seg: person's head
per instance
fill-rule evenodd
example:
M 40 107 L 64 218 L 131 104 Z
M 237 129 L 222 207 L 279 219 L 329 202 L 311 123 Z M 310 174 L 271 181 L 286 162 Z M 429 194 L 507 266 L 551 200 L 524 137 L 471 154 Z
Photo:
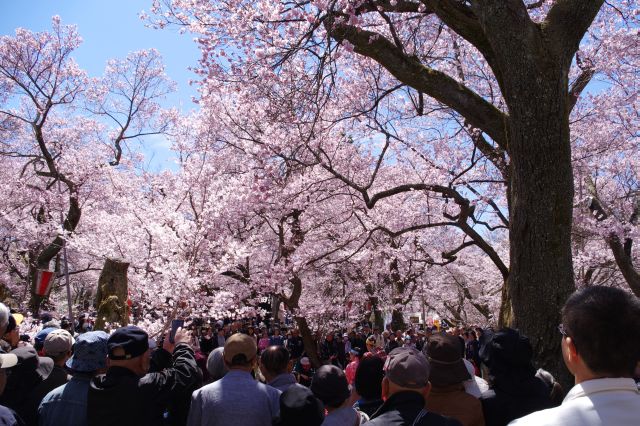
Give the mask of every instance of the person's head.
M 355 376 L 355 381 L 354 383 L 356 392 L 365 400 L 374 400 L 381 399 L 382 395 L 382 381 L 384 377 L 384 370 L 383 372 L 384 361 L 379 356 L 370 356 L 362 359 L 358 365 Z
M 291 330 L 291 333 L 292 337 L 298 337 L 299 335 L 299 330 L 296 328 L 295 328 Z
M 578 382 L 599 377 L 632 377 L 640 355 L 640 299 L 620 289 L 600 286 L 592 286 L 577 291 L 569 297 L 562 310 L 562 352 L 565 363 Z
M 34 347 L 36 351 L 42 355 L 44 355 L 43 349 L 45 340 L 48 335 L 48 334 L 57 329 L 58 328 L 49 327 L 43 329 L 39 332 L 36 335 L 34 339 Z
M 148 335 L 145 331 L 135 326 L 128 326 L 119 328 L 109 337 L 107 342 L 108 350 L 108 367 L 125 367 L 139 376 L 144 376 L 148 372 L 150 365 L 150 353 Z
M 9 315 L 9 319 L 3 339 L 10 344 L 11 348 L 14 349 L 18 346 L 20 339 L 19 327 L 24 317 L 20 314 L 14 314 Z
M 536 371 L 532 364 L 533 356 L 533 349 L 527 337 L 523 335 L 517 330 L 509 328 L 503 328 L 491 336 L 480 354 L 483 362 L 488 366 L 492 381 L 515 376 L 526 377 L 533 377 Z
M 311 363 L 308 357 L 302 357 L 300 360 L 300 364 L 303 370 L 308 371 L 311 369 Z
M 278 426 L 296 426 L 300 425 L 311 426 L 320 426 L 324 420 L 324 410 L 321 402 L 317 399 L 309 388 L 298 384 L 295 384 L 291 386 L 280 395 L 280 413 L 278 421 L 274 424 Z
M 260 369 L 265 378 L 269 381 L 281 374 L 286 373 L 290 357 L 288 350 L 282 346 L 270 346 L 263 351 L 260 357 Z
M 361 355 L 361 349 L 358 347 L 352 347 L 348 353 L 349 355 L 349 359 L 352 361 L 357 361 L 360 359 Z
M 1 338 L 5 335 L 7 324 L 8 326 L 10 312 L 8 307 L 2 303 L 0 303 L 0 338 Z
M 461 357 L 459 348 L 460 344 L 458 337 L 451 335 L 437 335 L 432 337 L 425 347 L 425 350 L 431 369 L 429 380 L 434 387 L 443 387 L 456 384 L 461 383 L 471 378 Z
M 273 331 L 274 336 L 279 336 L 280 334 L 280 329 L 278 328 L 274 328 Z
M 222 378 L 228 371 L 228 369 L 224 362 L 223 356 L 224 348 L 222 347 L 218 347 L 211 352 L 208 357 L 207 362 L 207 370 L 209 373 L 212 381 L 216 381 Z
M 349 399 L 350 392 L 347 380 L 343 370 L 333 365 L 323 365 L 317 371 L 312 380 L 310 389 L 317 398 L 324 404 L 328 411 L 331 411 L 341 407 Z
M 334 337 L 334 334 L 332 333 L 327 333 L 325 339 L 326 337 L 326 340 L 330 342 L 333 341 Z
M 404 391 L 410 391 L 418 393 L 422 395 L 426 398 L 430 390 L 431 386 L 429 382 L 430 366 L 426 357 L 420 352 L 413 348 L 396 348 L 390 352 L 385 361 L 384 368 L 385 376 L 382 382 L 382 394 L 384 398 L 388 398 L 396 393 Z
M 45 356 L 50 357 L 56 365 L 62 367 L 67 360 L 71 357 L 73 344 L 74 345 L 75 341 L 71 334 L 66 330 L 62 329 L 56 329 L 48 334 L 44 342 L 43 348 Z
M 73 346 L 73 356 L 66 361 L 66 366 L 75 373 L 82 374 L 92 374 L 90 375 L 100 374 L 106 370 L 106 366 L 108 350 L 107 342 L 109 337 L 104 331 L 91 331 L 79 335 Z
M 268 333 L 266 329 L 262 329 L 262 336 L 263 338 L 267 338 L 268 337 Z
M 257 350 L 255 339 L 245 334 L 240 333 L 236 333 L 226 340 L 223 353 L 224 362 L 229 370 L 238 370 L 251 371 L 256 362 Z
M 373 335 L 372 335 L 368 337 L 366 341 L 366 347 L 369 352 L 373 352 L 377 344 L 376 339 Z

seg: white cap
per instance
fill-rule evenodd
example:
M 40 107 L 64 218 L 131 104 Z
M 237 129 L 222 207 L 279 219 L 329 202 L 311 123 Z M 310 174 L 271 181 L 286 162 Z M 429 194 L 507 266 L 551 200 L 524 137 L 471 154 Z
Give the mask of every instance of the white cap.
M 18 359 L 16 355 L 11 353 L 6 354 L 2 353 L 4 354 L 0 354 L 0 368 L 4 369 L 6 368 L 10 368 L 16 365 L 18 361 Z

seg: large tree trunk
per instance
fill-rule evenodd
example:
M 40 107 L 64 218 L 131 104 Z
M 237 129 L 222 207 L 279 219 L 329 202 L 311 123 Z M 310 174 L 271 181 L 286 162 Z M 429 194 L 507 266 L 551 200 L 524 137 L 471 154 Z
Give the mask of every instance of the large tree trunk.
M 314 368 L 319 368 L 322 364 L 319 355 L 317 351 L 317 343 L 315 340 L 306 320 L 306 318 L 298 316 L 294 316 L 295 320 L 303 340 L 305 352 L 311 363 Z
M 129 264 L 120 260 L 106 259 L 99 278 L 96 300 L 97 316 L 95 326 L 95 330 L 103 330 L 107 329 L 107 325 L 111 324 L 116 327 L 121 326 L 126 326 L 129 322 L 129 309 L 127 304 L 128 296 L 128 289 L 127 272 Z
M 502 315 L 509 325 L 519 329 L 530 338 L 538 355 L 537 361 L 544 368 L 559 374 L 563 369 L 560 353 L 560 338 L 555 329 L 560 322 L 560 311 L 565 301 L 574 289 L 574 281 L 571 250 L 571 235 L 573 184 L 569 139 L 568 116 L 566 105 L 566 88 L 557 77 L 558 87 L 548 87 L 544 92 L 530 93 L 531 101 L 526 108 L 521 101 L 510 109 L 512 134 L 509 141 L 512 165 L 510 226 L 510 273 L 506 283 L 507 300 L 503 304 L 508 308 L 509 302 L 513 315 Z
M 63 235 L 57 235 L 52 242 L 39 252 L 34 263 L 30 264 L 30 295 L 29 304 L 30 308 L 34 314 L 38 313 L 42 303 L 48 296 L 43 297 L 36 295 L 37 275 L 37 269 L 45 270 L 49 270 L 51 260 L 55 258 L 63 248 L 65 241 Z M 67 233 L 67 237 L 74 232 L 79 222 L 81 215 L 81 210 L 75 190 L 75 187 L 72 186 L 70 190 L 71 194 L 69 197 L 69 206 L 67 215 L 63 222 L 63 227 Z
M 395 331 L 400 330 L 405 331 L 407 327 L 402 309 L 394 307 L 392 311 L 392 315 L 391 324 L 392 330 Z M 394 301 L 396 303 L 401 301 L 401 299 Z
M 568 119 L 567 72 L 561 63 L 540 60 L 537 69 L 532 69 L 527 58 L 504 74 L 505 97 L 509 108 L 509 152 L 511 161 L 510 204 L 510 273 L 506 282 L 501 319 L 504 324 L 519 329 L 531 339 L 540 366 L 567 379 L 560 352 L 560 337 L 555 329 L 560 322 L 560 311 L 565 301 L 575 288 L 572 264 L 571 242 L 572 204 L 574 194 Z M 519 55 L 513 55 L 511 61 L 518 62 Z

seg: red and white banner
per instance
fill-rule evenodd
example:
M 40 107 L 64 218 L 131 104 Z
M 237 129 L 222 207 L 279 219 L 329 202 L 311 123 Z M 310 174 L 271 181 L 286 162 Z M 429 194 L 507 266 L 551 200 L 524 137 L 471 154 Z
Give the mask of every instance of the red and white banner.
M 48 295 L 51 289 L 54 279 L 54 272 L 46 270 L 37 270 L 36 293 L 36 295 L 44 297 Z

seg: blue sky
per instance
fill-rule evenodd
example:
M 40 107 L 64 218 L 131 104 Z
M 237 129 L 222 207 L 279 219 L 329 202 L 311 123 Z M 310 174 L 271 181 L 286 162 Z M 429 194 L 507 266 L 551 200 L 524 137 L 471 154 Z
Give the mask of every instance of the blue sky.
M 165 102 L 165 106 L 174 106 L 185 112 L 196 108 L 190 99 L 197 94 L 195 88 L 187 83 L 196 77 L 187 67 L 196 65 L 200 55 L 191 35 L 180 35 L 175 28 L 156 30 L 145 27 L 145 23 L 138 18 L 139 11 L 150 9 L 151 0 L 110 0 L 106 1 L 84 0 L 3 0 L 0 15 L 0 35 L 13 35 L 16 28 L 21 27 L 35 31 L 43 31 L 51 28 L 51 16 L 60 15 L 63 24 L 75 24 L 84 41 L 76 51 L 74 56 L 79 65 L 93 76 L 102 75 L 107 60 L 116 57 L 124 57 L 130 52 L 142 49 L 155 48 L 162 54 L 168 76 L 177 83 L 177 92 L 169 96 Z M 144 141 L 143 148 L 152 169 L 175 168 L 167 162 L 170 156 L 165 138 L 155 137 Z

